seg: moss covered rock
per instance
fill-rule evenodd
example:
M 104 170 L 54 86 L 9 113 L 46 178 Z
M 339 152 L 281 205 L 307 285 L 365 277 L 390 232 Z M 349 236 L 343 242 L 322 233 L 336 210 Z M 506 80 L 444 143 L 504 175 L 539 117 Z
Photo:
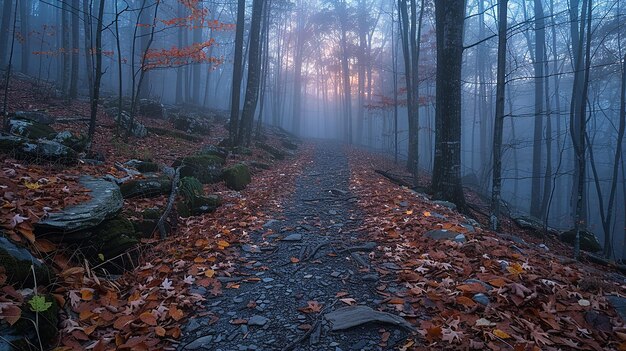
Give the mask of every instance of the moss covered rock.
M 245 189 L 247 185 L 251 182 L 251 177 L 249 169 L 246 164 L 241 163 L 230 167 L 224 170 L 223 176 L 227 186 L 230 189 L 239 191 Z
M 47 161 L 71 165 L 75 164 L 78 159 L 78 154 L 70 148 L 54 141 L 44 139 L 34 140 L 18 136 L 14 136 L 0 135 L 0 153 L 9 154 L 16 158 L 37 162 L 42 162 Z
M 143 173 L 158 172 L 159 170 L 159 166 L 157 163 L 146 161 L 141 161 L 136 165 L 136 169 L 140 172 Z
M 287 155 L 285 152 L 277 148 L 265 143 L 259 142 L 257 142 L 256 145 L 259 148 L 265 151 L 269 154 L 276 159 L 281 160 L 283 160 Z
M 202 154 L 195 155 L 189 156 L 178 160 L 173 165 L 173 167 L 177 167 L 181 166 L 180 177 L 195 177 L 203 184 L 207 184 L 216 183 L 222 180 L 222 168 L 225 161 L 223 158 L 214 155 Z
M 158 196 L 168 194 L 171 192 L 171 180 L 166 176 L 156 176 L 143 179 L 134 179 L 122 184 L 120 190 L 124 198 L 133 198 L 142 197 L 142 198 Z
M 580 230 L 580 249 L 585 251 L 592 252 L 597 252 L 602 250 L 602 246 L 596 236 L 592 233 L 586 230 Z M 574 229 L 568 231 L 561 234 L 560 239 L 564 242 L 568 243 L 572 245 L 574 244 L 576 234 Z
M 209 155 L 211 155 L 219 157 L 225 160 L 228 157 L 229 151 L 225 148 L 213 145 L 205 145 L 198 154 Z
M 212 212 L 216 210 L 221 204 L 221 200 L 219 196 L 215 195 L 211 195 L 207 196 L 194 196 L 192 200 L 179 201 L 176 205 L 177 212 L 180 217 L 186 218 Z
M 52 138 L 56 134 L 54 129 L 48 125 L 29 120 L 17 118 L 8 120 L 9 126 L 9 132 L 12 134 L 24 137 L 35 140 L 45 138 Z
M 95 229 L 92 240 L 94 253 L 103 255 L 105 260 L 112 258 L 126 251 L 135 246 L 138 242 L 138 238 L 133 225 L 126 217 L 119 216 L 105 222 Z
M 46 285 L 50 282 L 52 274 L 46 265 L 36 258 L 25 248 L 19 247 L 4 237 L 0 236 L 0 266 L 4 267 L 7 277 L 8 284 L 14 284 L 18 287 L 33 288 L 36 280 L 37 285 L 42 286 Z M 33 266 L 35 275 L 33 280 L 33 272 L 31 265 Z
M 63 131 L 56 134 L 52 140 L 72 149 L 77 152 L 82 152 L 86 149 L 87 143 L 87 138 L 83 136 L 78 136 L 73 134 L 69 131 Z

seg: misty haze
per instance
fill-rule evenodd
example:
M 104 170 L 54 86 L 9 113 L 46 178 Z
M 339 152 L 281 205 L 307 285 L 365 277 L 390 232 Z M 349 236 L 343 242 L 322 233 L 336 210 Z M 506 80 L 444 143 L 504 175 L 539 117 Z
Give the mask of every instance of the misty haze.
M 0 0 L 0 350 L 330 350 L 626 350 L 626 162 L 623 151 L 626 126 L 626 1 L 613 0 Z

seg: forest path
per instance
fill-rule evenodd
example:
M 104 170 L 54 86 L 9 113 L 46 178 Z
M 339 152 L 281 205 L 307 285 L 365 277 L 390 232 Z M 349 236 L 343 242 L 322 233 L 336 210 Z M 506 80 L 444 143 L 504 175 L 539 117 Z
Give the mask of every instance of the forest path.
M 250 234 L 252 244 L 240 246 L 242 261 L 235 263 L 239 278 L 221 279 L 224 284 L 238 284 L 239 288 L 225 288 L 222 295 L 214 297 L 203 291 L 207 299 L 208 313 L 191 319 L 183 328 L 184 334 L 179 350 L 220 350 L 225 351 L 248 350 L 387 350 L 378 345 L 381 341 L 381 324 L 369 323 L 344 330 L 332 331 L 333 326 L 323 315 L 355 303 L 375 309 L 385 298 L 376 293 L 376 286 L 383 283 L 377 273 L 369 267 L 368 253 L 376 244 L 367 242 L 358 229 L 361 225 L 362 213 L 356 208 L 356 198 L 349 192 L 350 172 L 342 145 L 319 143 L 316 147 L 314 160 L 298 179 L 295 192 L 284 204 L 283 220 L 272 220 L 266 223 L 264 231 Z M 385 325 L 388 331 L 384 336 L 388 345 L 393 345 L 404 339 L 406 332 L 399 327 Z

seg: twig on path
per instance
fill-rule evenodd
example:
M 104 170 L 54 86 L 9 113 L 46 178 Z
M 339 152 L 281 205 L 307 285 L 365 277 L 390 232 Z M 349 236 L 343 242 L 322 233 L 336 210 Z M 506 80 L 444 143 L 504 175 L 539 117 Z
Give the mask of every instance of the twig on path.
M 307 261 L 314 258 L 318 251 L 323 247 L 331 243 L 331 241 L 327 241 L 317 245 L 311 252 L 310 254 L 306 256 L 303 260 L 306 261 Z M 302 259 L 300 260 L 302 261 Z
M 165 239 L 167 236 L 167 232 L 165 228 L 165 221 L 169 215 L 173 207 L 173 205 L 177 196 L 178 190 L 178 185 L 180 177 L 180 173 L 181 167 L 178 167 L 175 171 L 174 177 L 172 181 L 172 189 L 164 212 L 157 223 L 157 227 L 159 231 L 161 240 Z
M 316 321 L 310 329 L 304 334 L 283 348 L 282 351 L 290 351 L 294 349 L 298 344 L 305 340 L 314 332 L 321 322 L 325 313 L 325 311 L 333 307 L 339 300 L 335 300 L 332 304 L 322 309 L 316 318 Z
M 377 244 L 373 242 L 369 242 L 362 245 L 352 246 L 339 251 L 342 254 L 348 252 L 353 253 L 351 252 L 366 251 L 371 251 L 375 249 L 377 245 Z

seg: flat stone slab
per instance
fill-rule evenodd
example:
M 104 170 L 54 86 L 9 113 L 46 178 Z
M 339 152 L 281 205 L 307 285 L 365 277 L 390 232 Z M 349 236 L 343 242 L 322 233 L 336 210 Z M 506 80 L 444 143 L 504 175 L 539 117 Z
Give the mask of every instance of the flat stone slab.
M 466 242 L 466 238 L 464 235 L 451 230 L 440 229 L 436 230 L 432 230 L 425 233 L 424 236 L 431 239 L 436 240 L 451 240 L 462 243 Z
M 606 296 L 606 298 L 610 303 L 623 321 L 626 321 L 626 298 L 610 295 L 612 296 Z
M 37 223 L 36 227 L 43 232 L 48 233 L 58 232 L 63 233 L 69 233 L 92 228 L 100 224 L 105 220 L 116 216 L 122 208 L 123 204 L 123 199 L 119 187 L 114 183 L 101 179 L 94 178 L 90 176 L 82 176 L 79 180 L 82 185 L 90 190 L 91 199 L 84 203 L 67 207 L 60 212 L 50 213 L 47 218 Z
M 294 233 L 295 234 L 291 234 L 286 237 L 281 240 L 283 241 L 301 241 L 302 239 L 302 234 Z
M 414 330 L 413 326 L 401 317 L 385 312 L 376 311 L 369 307 L 365 306 L 347 306 L 325 314 L 324 318 L 332 324 L 332 331 L 337 331 L 344 330 L 368 323 L 373 322 L 396 325 L 410 330 Z

